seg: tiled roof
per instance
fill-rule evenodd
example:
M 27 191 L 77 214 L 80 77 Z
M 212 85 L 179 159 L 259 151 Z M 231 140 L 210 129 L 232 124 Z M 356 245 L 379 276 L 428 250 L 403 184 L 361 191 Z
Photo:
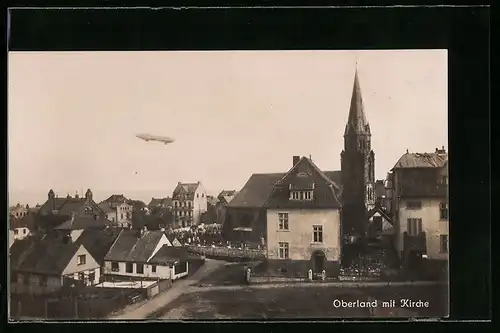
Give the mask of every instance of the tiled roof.
M 225 190 L 221 191 L 217 197 L 217 198 L 221 199 L 219 198 L 226 197 L 230 197 L 235 196 L 235 195 L 237 191 L 235 190 Z
M 185 195 L 190 195 L 192 196 L 196 191 L 200 185 L 200 183 L 179 183 L 174 190 L 173 195 L 174 196 L 178 195 L 182 193 L 187 194 Z
M 105 200 L 105 202 L 110 203 L 123 203 L 127 202 L 127 198 L 125 198 L 123 194 L 114 194 L 109 197 L 109 198 Z
M 172 264 L 178 261 L 183 261 L 187 260 L 188 256 L 187 250 L 183 247 L 176 247 L 164 245 L 150 260 L 149 263 L 154 264 L 163 265 L 168 264 Z
M 153 254 L 153 252 L 164 233 L 161 231 L 146 231 L 141 237 L 138 230 L 122 230 L 114 243 L 105 257 L 105 260 L 111 261 L 132 262 L 146 262 L 149 257 Z
M 52 201 L 50 200 L 48 200 L 40 207 L 39 212 L 41 214 L 48 214 L 52 212 L 52 210 L 59 210 L 61 206 L 65 203 L 67 199 L 65 198 L 54 198 L 53 204 L 54 202 L 54 208 L 52 205 Z
M 247 207 L 254 208 L 261 207 L 264 205 L 272 191 L 275 183 L 283 177 L 285 173 L 271 173 L 267 174 L 253 174 L 237 195 L 233 199 L 226 207 L 242 208 Z
M 263 207 L 266 202 L 269 198 L 273 190 L 275 184 L 284 177 L 286 173 L 271 173 L 267 174 L 253 174 L 244 186 L 227 205 L 226 207 L 235 208 L 252 208 Z M 327 171 L 323 173 L 337 185 L 341 184 L 341 171 Z
M 308 158 L 302 157 L 298 163 L 281 179 L 277 183 L 266 204 L 267 208 L 334 208 L 338 209 L 341 205 L 339 199 L 340 186 L 333 181 L 324 173 Z M 314 185 L 312 200 L 290 200 L 290 186 L 299 189 L 312 189 L 313 183 Z
M 172 198 L 168 197 L 164 198 L 152 198 L 151 202 L 148 205 L 149 208 L 154 208 L 160 206 L 172 206 Z
M 120 233 L 121 229 L 110 228 L 105 230 L 91 229 L 85 229 L 82 233 L 78 238 L 75 243 L 82 244 L 94 258 L 98 263 L 103 264 L 105 256 Z
M 17 240 L 13 245 L 11 249 L 11 259 L 12 269 L 16 271 L 53 275 L 61 275 L 64 270 L 80 246 L 80 244 L 76 243 L 63 244 L 62 242 L 55 242 L 51 240 L 33 240 L 29 239 L 26 244 L 20 246 L 24 248 L 20 250 L 15 249 Z
M 434 153 L 407 153 L 403 154 L 396 164 L 394 165 L 393 169 L 414 168 L 439 168 L 444 167 L 448 159 L 448 154 L 444 153 L 445 154 L 438 153 Z
M 132 207 L 137 208 L 141 209 L 147 206 L 143 201 L 139 200 L 137 200 L 129 199 L 127 202 L 128 204 L 134 206 Z
M 64 222 L 58 226 L 53 229 L 58 230 L 77 230 L 93 228 L 99 228 L 104 229 L 109 223 L 108 221 L 102 218 L 95 218 L 92 216 L 77 216 Z
M 101 210 L 105 213 L 109 213 L 116 212 L 116 210 L 109 205 L 111 204 L 105 203 L 101 203 L 98 205 Z

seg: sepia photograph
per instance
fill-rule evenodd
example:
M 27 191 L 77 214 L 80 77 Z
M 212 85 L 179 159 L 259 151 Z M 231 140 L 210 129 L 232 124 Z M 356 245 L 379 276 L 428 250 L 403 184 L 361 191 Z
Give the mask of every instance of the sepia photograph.
M 449 258 L 448 147 L 448 52 L 443 49 L 420 50 L 186 51 L 132 51 L 8 52 L 8 279 L 9 321 L 140 320 L 330 320 L 374 318 L 446 318 L 449 314 Z

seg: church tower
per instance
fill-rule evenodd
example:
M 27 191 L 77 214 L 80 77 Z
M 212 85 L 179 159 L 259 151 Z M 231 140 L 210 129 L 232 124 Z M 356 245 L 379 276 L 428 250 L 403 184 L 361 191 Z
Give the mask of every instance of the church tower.
M 349 113 L 347 124 L 345 128 L 344 139 L 344 149 L 341 153 L 341 163 L 342 183 L 343 187 L 342 194 L 342 232 L 344 235 L 352 233 L 362 235 L 365 233 L 367 222 L 367 211 L 373 208 L 375 204 L 374 180 L 374 153 L 371 149 L 371 134 L 370 127 L 365 115 L 357 69 L 356 69 Z

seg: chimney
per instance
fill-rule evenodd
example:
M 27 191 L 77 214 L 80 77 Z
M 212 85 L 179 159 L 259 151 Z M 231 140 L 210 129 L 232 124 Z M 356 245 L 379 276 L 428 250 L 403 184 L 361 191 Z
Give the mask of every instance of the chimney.
M 296 165 L 300 160 L 300 156 L 293 156 L 293 165 L 292 167 Z

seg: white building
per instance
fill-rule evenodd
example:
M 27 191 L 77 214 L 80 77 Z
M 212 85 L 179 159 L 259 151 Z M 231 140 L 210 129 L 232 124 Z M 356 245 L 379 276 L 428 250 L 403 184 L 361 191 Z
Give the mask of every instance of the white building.
M 174 228 L 187 227 L 193 225 L 199 225 L 201 222 L 201 215 L 207 211 L 207 198 L 205 189 L 200 182 L 194 183 L 183 183 L 179 182 L 173 192 L 172 200 L 173 204 L 174 224 Z
M 392 219 L 395 223 L 396 231 L 396 237 L 395 244 L 401 259 L 407 264 L 420 270 L 425 265 L 436 271 L 436 267 L 447 268 L 449 245 L 448 182 L 448 155 L 443 147 L 432 153 L 404 153 L 393 168 L 391 196 Z
M 122 230 L 104 258 L 104 274 L 112 276 L 126 278 L 157 279 L 176 279 L 186 275 L 188 270 L 187 265 L 187 254 L 183 257 L 175 257 L 179 251 L 185 251 L 185 249 L 178 247 L 172 245 L 163 231 L 149 231 L 145 228 L 138 231 L 132 230 Z M 172 247 L 174 250 L 167 249 Z

